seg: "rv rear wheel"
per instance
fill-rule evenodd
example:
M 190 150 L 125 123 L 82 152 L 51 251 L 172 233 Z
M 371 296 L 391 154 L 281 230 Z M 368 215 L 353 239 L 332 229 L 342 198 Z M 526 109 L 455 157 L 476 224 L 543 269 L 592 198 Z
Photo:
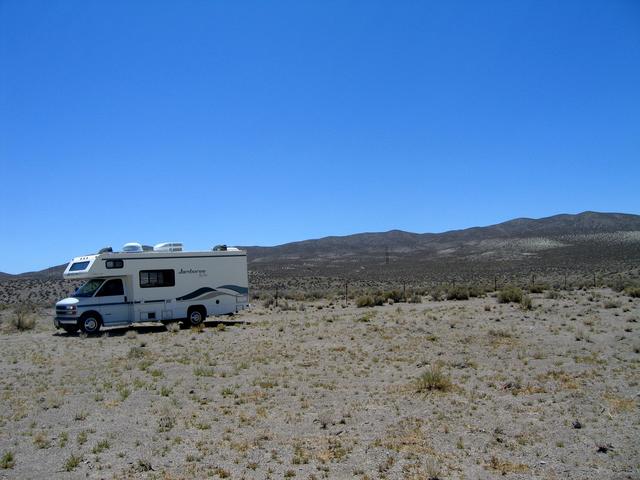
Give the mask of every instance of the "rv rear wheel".
M 188 311 L 188 319 L 187 317 L 188 323 L 192 326 L 196 326 L 200 324 L 204 321 L 206 315 L 202 307 L 191 307 Z
M 85 333 L 89 334 L 93 334 L 97 333 L 100 329 L 101 324 L 101 320 L 100 316 L 96 313 L 88 312 L 81 317 L 79 323 L 80 329 Z

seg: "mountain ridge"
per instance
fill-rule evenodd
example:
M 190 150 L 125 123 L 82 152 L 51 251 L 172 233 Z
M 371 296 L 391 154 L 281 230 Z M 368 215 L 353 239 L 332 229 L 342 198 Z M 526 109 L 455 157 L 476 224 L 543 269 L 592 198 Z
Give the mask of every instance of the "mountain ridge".
M 606 260 L 607 255 L 617 256 L 614 245 L 632 245 L 633 259 L 636 251 L 640 251 L 640 215 L 626 213 L 585 211 L 578 214 L 558 214 L 537 219 L 522 217 L 486 226 L 478 226 L 436 233 L 417 233 L 394 229 L 384 232 L 363 232 L 341 236 L 332 236 L 296 241 L 274 246 L 251 246 L 239 247 L 248 251 L 250 270 L 281 270 L 288 263 L 290 269 L 319 271 L 328 268 L 330 273 L 340 270 L 343 274 L 350 269 L 371 265 L 388 264 L 390 260 L 408 262 L 419 262 L 449 261 L 453 258 L 463 261 L 498 260 L 503 261 L 516 261 L 528 257 L 550 253 L 557 254 L 581 247 L 578 257 L 587 262 L 590 254 Z M 51 278 L 60 277 L 66 263 L 37 271 L 13 275 L 0 272 L 0 280 L 23 278 Z

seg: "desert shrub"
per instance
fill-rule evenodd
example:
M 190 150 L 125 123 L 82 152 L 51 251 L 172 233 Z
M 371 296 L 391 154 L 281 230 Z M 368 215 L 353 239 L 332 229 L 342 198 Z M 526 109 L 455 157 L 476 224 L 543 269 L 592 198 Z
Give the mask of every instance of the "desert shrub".
M 604 303 L 604 308 L 607 309 L 619 308 L 622 305 L 618 302 L 613 300 L 609 300 Z
M 521 301 L 520 300 L 520 305 L 523 310 L 531 310 L 533 309 L 531 297 L 527 295 L 523 295 Z
M 294 311 L 297 309 L 295 304 L 293 303 L 289 303 L 289 301 L 287 300 L 285 300 L 279 304 L 280 308 L 283 311 Z
M 469 300 L 469 291 L 467 287 L 461 286 L 455 286 L 457 287 L 452 287 L 447 290 L 446 296 L 447 300 Z
M 640 287 L 633 287 L 629 286 L 631 287 L 626 287 L 624 290 L 625 294 L 633 298 L 640 298 Z
M 274 305 L 275 305 L 275 299 L 273 296 L 269 295 L 266 295 L 263 301 L 263 306 L 266 308 L 268 308 Z
M 475 298 L 478 297 L 483 297 L 485 294 L 485 289 L 476 285 L 471 285 L 473 286 L 468 287 L 468 291 L 469 297 Z
M 367 307 L 380 306 L 384 304 L 387 299 L 381 295 L 362 295 L 356 300 L 356 304 L 358 308 Z
M 419 393 L 426 393 L 432 391 L 448 391 L 452 385 L 450 378 L 444 373 L 439 365 L 434 365 L 420 375 L 416 382 L 416 391 Z
M 20 331 L 32 330 L 35 326 L 36 322 L 36 317 L 35 312 L 33 307 L 29 305 L 22 305 L 14 309 L 13 314 L 11 317 L 10 322 L 11 326 L 17 330 Z
M 444 288 L 440 286 L 435 287 L 430 290 L 430 295 L 434 301 L 441 301 L 445 296 L 446 292 Z
M 356 303 L 357 307 L 360 308 L 374 306 L 373 302 L 373 298 L 369 295 L 364 295 L 357 298 Z
M 550 299 L 557 299 L 561 298 L 561 294 L 556 290 L 550 290 L 546 293 L 545 298 Z
M 399 301 L 404 301 L 404 297 L 401 291 L 397 290 L 390 290 L 392 291 L 387 291 L 383 293 L 383 297 L 384 296 L 386 300 L 393 300 L 394 303 L 401 302 Z
M 422 298 L 418 293 L 414 293 L 409 297 L 408 302 L 410 303 L 414 303 L 414 304 L 418 303 L 422 303 Z
M 542 284 L 532 284 L 534 285 L 530 285 L 528 289 L 530 293 L 535 293 L 540 294 L 538 293 L 543 293 L 547 287 L 548 286 L 546 286 Z
M 180 326 L 178 322 L 171 322 L 166 325 L 167 330 L 172 333 L 176 333 L 180 331 Z
M 622 292 L 628 286 L 626 282 L 621 278 L 617 278 L 607 283 L 609 284 L 606 284 L 613 290 L 617 292 Z
M 130 359 L 140 359 L 145 357 L 146 356 L 146 352 L 143 347 L 137 346 L 135 346 L 130 348 L 129 352 L 127 353 L 127 357 Z
M 512 286 L 507 286 L 501 290 L 498 294 L 498 303 L 520 303 L 522 300 L 523 294 L 522 290 L 518 287 Z

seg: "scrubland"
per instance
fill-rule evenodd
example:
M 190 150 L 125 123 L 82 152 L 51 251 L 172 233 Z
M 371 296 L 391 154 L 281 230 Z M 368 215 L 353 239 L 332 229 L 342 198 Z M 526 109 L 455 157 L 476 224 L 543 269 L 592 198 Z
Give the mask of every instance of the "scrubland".
M 411 303 L 385 299 L 382 305 L 358 308 L 354 298 L 345 306 L 340 299 L 307 301 L 257 301 L 251 310 L 222 320 L 212 318 L 202 329 L 150 326 L 108 330 L 90 338 L 54 330 L 50 308 L 22 318 L 19 329 L 13 307 L 0 310 L 0 478 L 244 478 L 475 479 L 482 478 L 603 479 L 640 479 L 640 299 L 628 292 L 585 288 L 576 291 L 533 289 L 511 299 L 512 292 L 444 295 L 414 294 Z

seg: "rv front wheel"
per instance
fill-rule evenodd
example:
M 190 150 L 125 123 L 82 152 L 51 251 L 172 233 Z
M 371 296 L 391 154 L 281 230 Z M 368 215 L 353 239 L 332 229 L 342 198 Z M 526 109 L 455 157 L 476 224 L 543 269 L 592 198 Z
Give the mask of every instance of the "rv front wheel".
M 83 332 L 89 334 L 93 334 L 97 333 L 100 329 L 101 323 L 101 319 L 99 315 L 94 313 L 87 313 L 81 317 L 80 322 L 80 327 Z
M 205 318 L 205 314 L 202 307 L 191 307 L 188 312 L 188 321 L 191 326 L 196 326 L 202 323 Z

